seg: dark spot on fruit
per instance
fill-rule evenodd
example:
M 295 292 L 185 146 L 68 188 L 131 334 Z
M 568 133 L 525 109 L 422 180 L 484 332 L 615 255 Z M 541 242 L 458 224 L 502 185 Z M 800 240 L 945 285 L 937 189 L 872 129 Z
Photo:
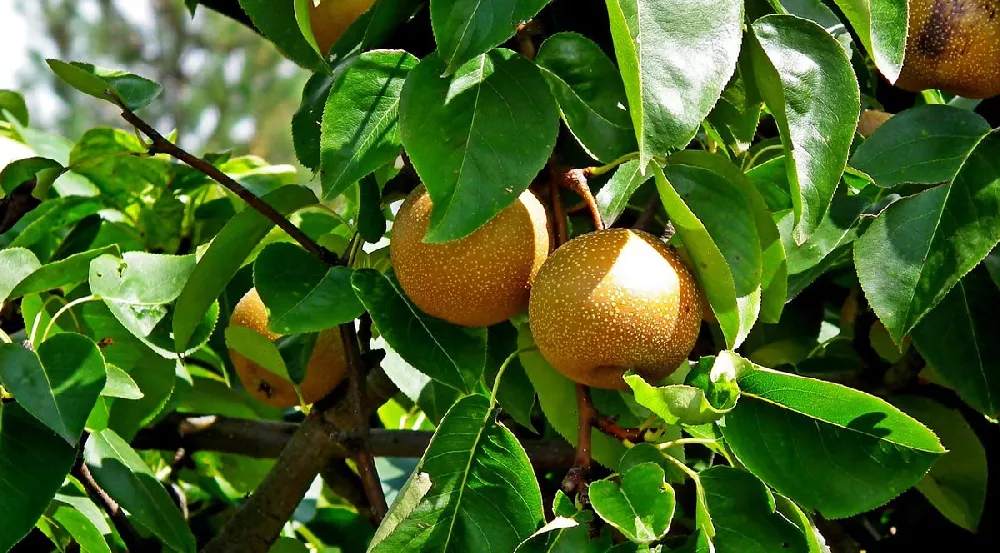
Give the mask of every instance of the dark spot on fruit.
M 272 387 L 268 382 L 261 380 L 258 385 L 258 391 L 262 393 L 267 397 L 270 398 L 273 396 L 274 391 Z
M 930 16 L 924 26 L 920 29 L 916 44 L 919 51 L 926 56 L 933 58 L 941 56 L 947 49 L 953 30 L 954 23 L 964 9 L 961 3 L 955 3 L 943 0 L 937 0 L 932 6 Z

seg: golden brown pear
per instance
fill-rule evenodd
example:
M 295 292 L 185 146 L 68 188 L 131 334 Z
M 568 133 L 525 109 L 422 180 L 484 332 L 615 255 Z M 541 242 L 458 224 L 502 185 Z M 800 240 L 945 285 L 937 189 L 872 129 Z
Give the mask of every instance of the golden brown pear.
M 701 298 L 695 279 L 676 253 L 651 234 L 629 229 L 609 229 L 582 235 L 556 250 L 540 270 L 532 289 L 529 311 L 530 326 L 539 350 L 554 368 L 573 381 L 599 388 L 626 389 L 623 372 L 632 369 L 652 383 L 658 382 L 676 370 L 691 352 L 699 332 L 702 315 Z
M 857 128 L 858 133 L 866 138 L 876 131 L 879 127 L 891 118 L 893 114 L 878 110 L 867 109 L 862 111 L 859 120 Z
M 326 54 L 347 29 L 352 24 L 374 4 L 375 0 L 321 0 L 317 6 L 310 0 L 310 25 L 317 43 L 321 51 Z
M 1000 94 L 1000 12 L 1000 0 L 909 0 L 909 29 L 903 67 L 896 85 L 904 89 L 914 91 L 935 88 L 970 98 L 986 98 Z
M 337 329 L 329 329 L 320 333 L 306 368 L 306 373 L 298 388 L 305 403 L 314 403 L 328 394 L 342 381 L 346 373 L 346 363 L 341 336 Z M 292 382 L 266 369 L 231 348 L 229 353 L 237 374 L 244 386 L 254 397 L 267 404 L 281 408 L 289 408 L 300 404 Z M 251 329 L 272 342 L 282 336 L 268 330 L 268 317 L 265 307 L 256 290 L 252 288 L 236 305 L 230 319 L 230 325 Z
M 438 244 L 427 244 L 422 241 L 429 227 L 433 203 L 422 184 L 407 197 L 396 215 L 390 242 L 390 256 L 395 273 L 405 293 L 420 309 L 433 316 L 460 325 L 471 327 L 484 327 L 504 321 L 525 310 L 528 304 L 530 287 L 535 276 L 548 254 L 550 242 L 545 209 L 530 191 L 523 192 L 517 200 L 476 231 L 462 239 Z

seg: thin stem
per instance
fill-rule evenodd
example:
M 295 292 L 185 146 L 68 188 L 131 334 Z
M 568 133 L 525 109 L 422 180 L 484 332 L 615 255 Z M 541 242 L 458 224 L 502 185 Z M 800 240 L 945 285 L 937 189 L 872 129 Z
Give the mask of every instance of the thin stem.
M 120 105 L 123 118 L 145 134 L 152 142 L 148 149 L 151 154 L 162 153 L 170 155 L 211 178 L 235 194 L 274 223 L 308 251 L 327 264 L 334 265 L 341 263 L 336 255 L 314 241 L 269 204 L 258 197 L 206 160 L 190 154 L 167 139 L 127 107 Z
M 344 343 L 344 349 L 347 362 L 347 370 L 349 381 L 349 399 L 353 413 L 355 427 L 360 443 L 355 454 L 355 458 L 367 499 L 372 507 L 376 524 L 380 524 L 388 509 L 371 450 L 370 439 L 370 429 L 365 409 L 362 388 L 362 363 L 357 334 L 353 321 L 340 325 L 341 337 Z
M 605 165 L 599 166 L 589 167 L 583 170 L 587 176 L 597 176 L 605 174 L 613 170 L 618 166 L 628 161 L 639 158 L 640 154 L 639 152 L 631 152 L 633 153 L 626 154 Z
M 717 444 L 715 440 L 699 438 L 681 438 L 657 444 L 657 447 L 662 450 L 677 446 L 691 444 L 712 445 Z
M 94 294 L 82 297 L 68 303 L 61 308 L 53 315 L 46 328 L 42 336 L 42 342 L 44 342 L 48 337 L 56 322 L 60 316 L 74 307 L 83 303 L 101 299 Z
M 13 343 L 13 342 L 9 335 L 2 329 L 0 329 L 0 341 L 10 344 Z
M 679 460 L 672 456 L 668 454 L 664 453 L 664 457 L 671 461 L 679 468 L 689 477 L 693 480 L 698 480 L 699 478 L 698 474 L 692 469 Z
M 598 413 L 595 411 L 592 421 L 592 425 L 603 433 L 624 442 L 636 442 L 642 440 L 645 430 L 638 428 L 627 428 L 619 426 L 614 420 Z
M 590 212 L 595 229 L 602 230 L 606 227 L 598 205 L 595 198 L 590 190 L 585 169 L 558 170 L 553 168 L 554 179 L 560 186 L 564 186 L 583 198 L 583 200 Z
M 591 459 L 592 422 L 597 414 L 591 400 L 589 388 L 581 384 L 576 384 L 576 390 L 579 419 L 577 453 L 575 461 L 575 466 L 586 471 L 590 469 Z

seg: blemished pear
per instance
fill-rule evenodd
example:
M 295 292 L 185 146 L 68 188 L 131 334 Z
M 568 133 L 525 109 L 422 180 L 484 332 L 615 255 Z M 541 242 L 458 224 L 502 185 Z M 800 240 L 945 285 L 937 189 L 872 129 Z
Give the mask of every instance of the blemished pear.
M 702 316 L 701 297 L 696 281 L 677 253 L 651 234 L 629 229 L 599 230 L 576 238 L 554 252 L 539 271 L 532 290 L 529 311 L 530 327 L 540 352 L 555 369 L 575 382 L 599 388 L 627 389 L 622 374 L 631 368 L 651 383 L 657 383 L 677 369 L 688 357 L 698 336 Z
M 335 389 L 344 378 L 347 368 L 342 339 L 337 328 L 322 331 L 315 343 L 314 350 L 308 362 L 305 375 L 298 388 L 305 403 L 310 404 L 319 400 Z M 281 409 L 300 405 L 292 382 L 264 368 L 231 348 L 229 353 L 237 374 L 244 386 L 252 396 L 265 403 Z M 255 289 L 251 289 L 236 305 L 230 319 L 230 326 L 246 327 L 260 334 L 271 342 L 282 336 L 268 330 L 268 317 L 264 304 Z
M 359 17 L 370 9 L 376 0 L 323 0 L 317 5 L 309 1 L 310 25 L 317 43 L 321 51 L 326 54 L 330 49 L 343 34 Z
M 1000 0 L 909 0 L 909 29 L 902 70 L 896 85 L 906 90 L 917 91 L 936 88 L 968 98 L 987 98 L 1000 94 Z
M 396 276 L 406 294 L 415 305 L 428 314 L 455 324 L 470 327 L 485 327 L 504 321 L 526 309 L 533 280 L 548 255 L 550 242 L 545 209 L 531 191 L 525 191 L 510 205 L 483 226 L 462 239 L 436 244 L 423 243 L 431 218 L 432 200 L 422 184 L 407 197 L 395 217 L 390 240 L 390 257 Z

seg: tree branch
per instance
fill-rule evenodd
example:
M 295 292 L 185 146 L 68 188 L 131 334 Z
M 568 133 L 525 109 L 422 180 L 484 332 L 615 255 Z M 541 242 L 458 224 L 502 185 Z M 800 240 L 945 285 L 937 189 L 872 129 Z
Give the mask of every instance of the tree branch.
M 339 387 L 334 393 L 320 401 L 303 423 L 297 427 L 282 450 L 275 465 L 255 491 L 241 506 L 211 541 L 202 549 L 202 553 L 264 553 L 268 551 L 315 478 L 338 453 L 345 450 L 345 438 L 342 431 L 354 427 L 354 410 L 343 401 L 343 387 Z M 366 417 L 396 393 L 397 389 L 381 369 L 370 372 L 366 381 L 365 397 L 363 403 Z
M 128 551 L 143 551 L 143 543 L 140 537 L 126 517 L 119 504 L 106 493 L 98 484 L 82 459 L 78 460 L 72 471 L 72 475 L 78 479 L 85 489 L 89 497 L 103 509 L 108 515 L 125 544 Z
M 191 453 L 198 451 L 210 451 L 233 454 L 256 458 L 277 458 L 301 425 L 294 423 L 233 418 L 222 416 L 172 413 L 155 425 L 141 430 L 131 444 L 136 449 L 151 449 L 171 451 L 182 448 Z M 423 455 L 434 432 L 426 431 L 389 430 L 375 428 L 370 431 L 371 453 L 377 457 L 417 458 Z M 540 470 L 564 469 L 573 465 L 575 452 L 571 445 L 560 439 L 522 440 L 533 466 Z M 352 453 L 349 442 L 355 437 L 349 433 L 335 432 L 330 435 L 334 444 L 330 457 L 333 461 L 350 457 Z
M 337 256 L 314 241 L 269 204 L 258 197 L 206 160 L 192 155 L 168 140 L 131 110 L 119 104 L 122 111 L 122 117 L 148 137 L 152 142 L 148 149 L 150 154 L 163 153 L 175 158 L 211 178 L 242 199 L 250 206 L 272 221 L 305 249 L 329 265 L 336 265 L 341 263 Z

